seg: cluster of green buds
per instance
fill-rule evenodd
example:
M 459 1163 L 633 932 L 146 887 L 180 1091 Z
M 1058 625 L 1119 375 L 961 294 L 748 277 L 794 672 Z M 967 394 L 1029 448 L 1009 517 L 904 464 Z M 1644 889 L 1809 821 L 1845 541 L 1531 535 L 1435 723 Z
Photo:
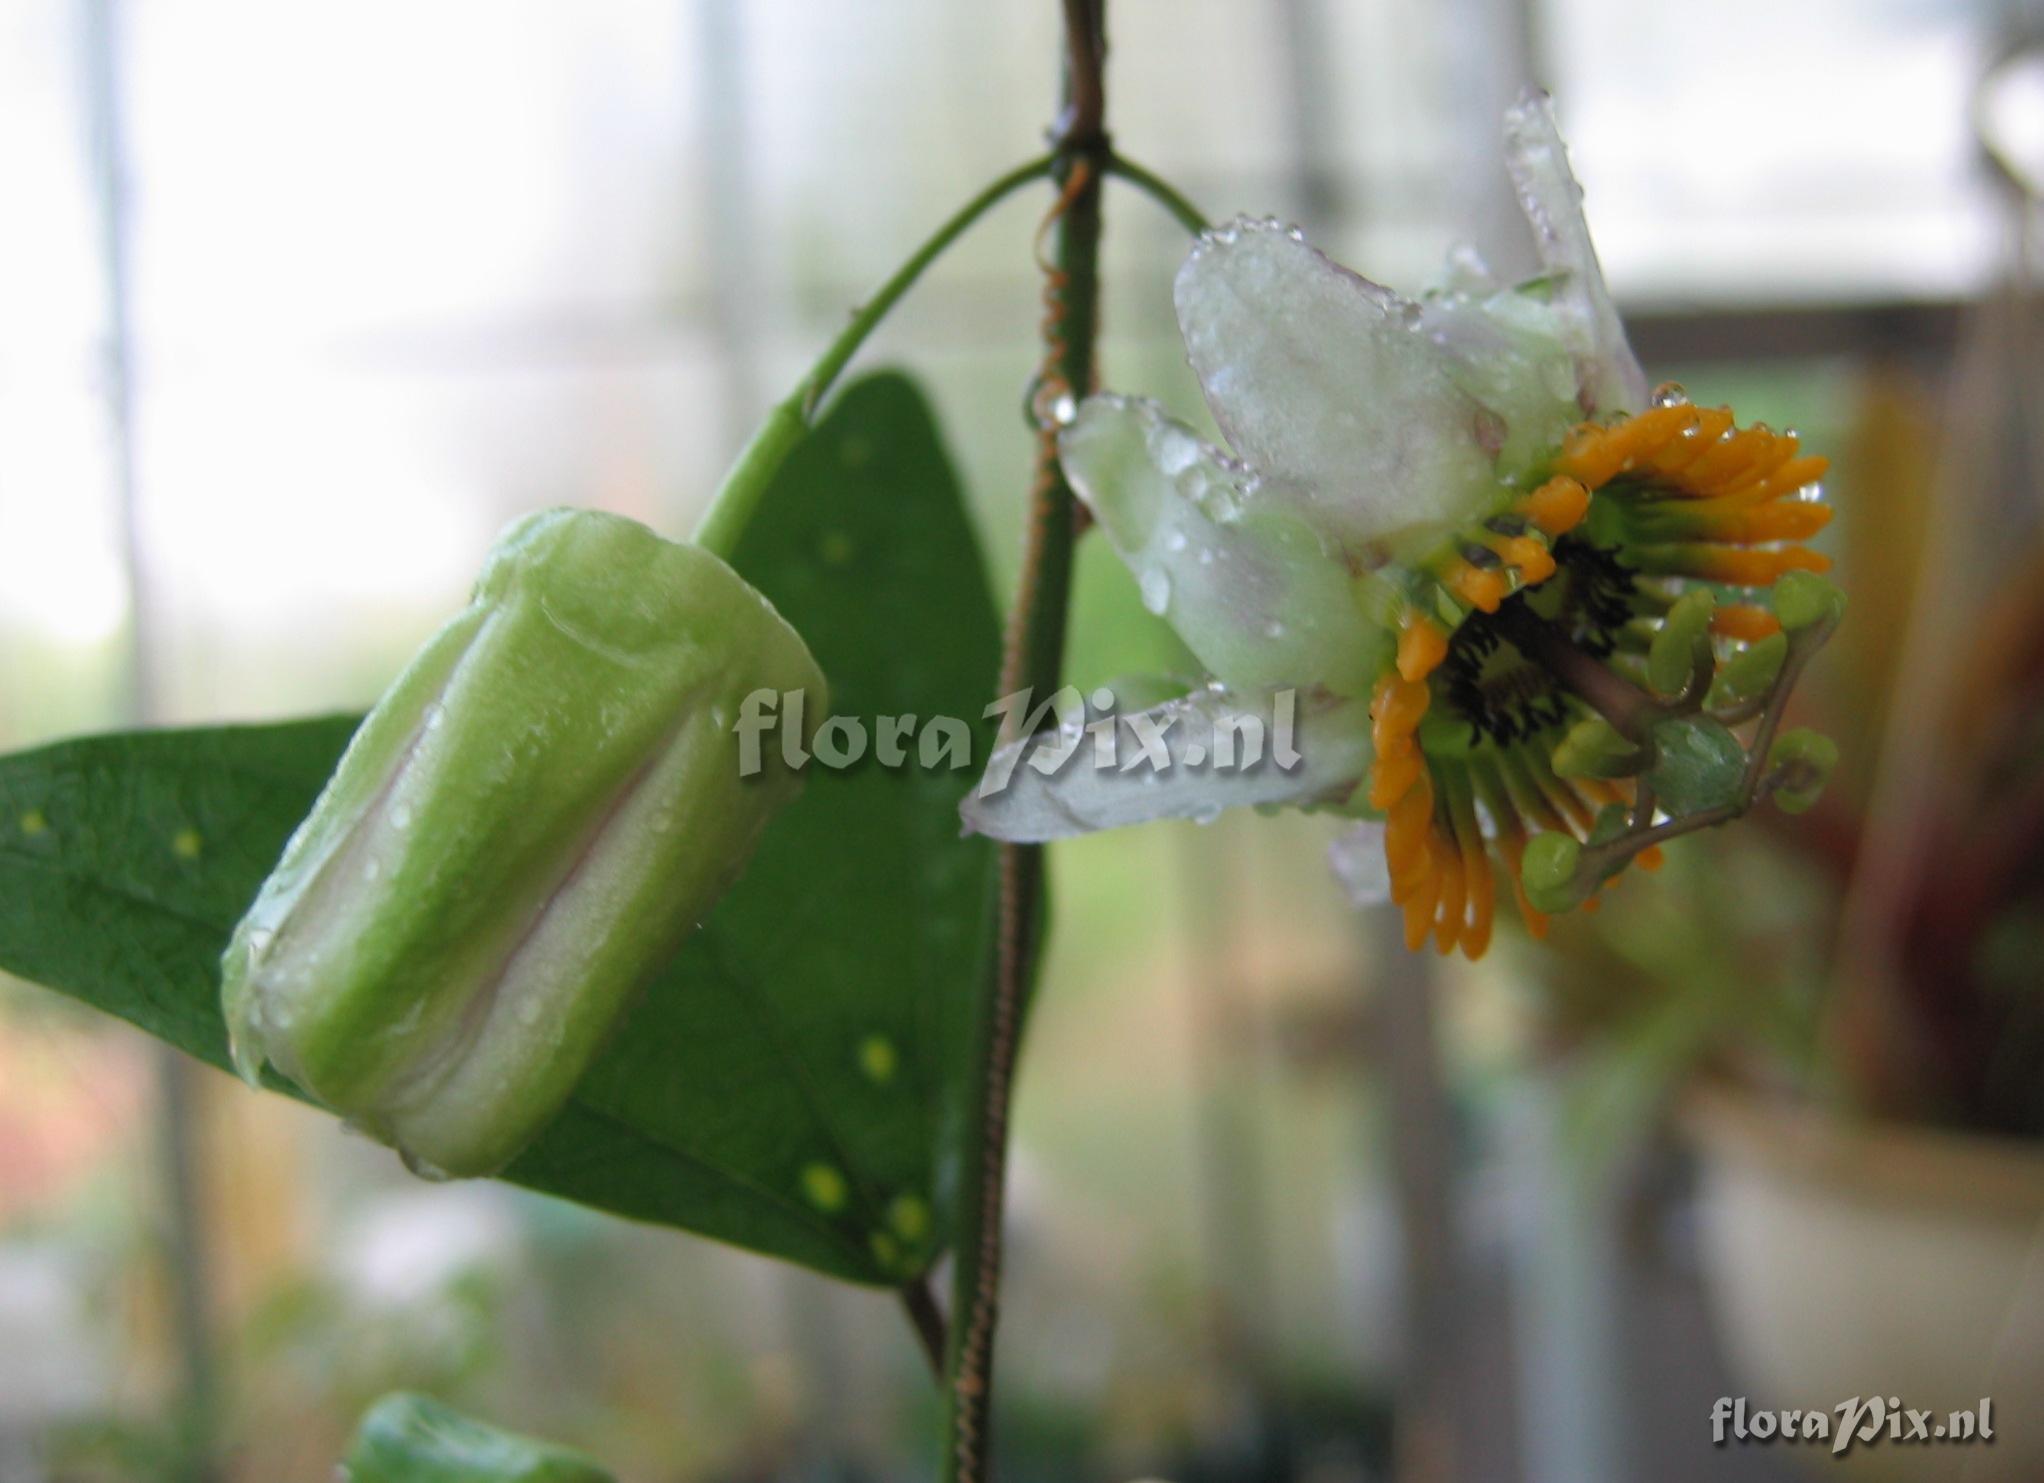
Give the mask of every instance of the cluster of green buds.
M 419 1171 L 468 1176 L 501 1169 L 558 1110 L 640 987 L 674 952 L 742 867 L 763 827 L 800 784 L 776 756 L 746 776 L 733 723 L 748 693 L 805 691 L 811 718 L 826 712 L 825 681 L 799 634 L 727 564 L 704 548 L 667 542 L 634 521 L 593 511 L 550 510 L 515 523 L 495 547 L 468 607 L 429 641 L 363 723 L 329 783 L 241 923 L 224 958 L 223 999 L 237 1068 L 253 1082 L 267 1063 L 307 1093 L 402 1152 Z
M 1844 593 L 1822 576 L 1794 570 L 1777 579 L 1769 598 L 1779 628 L 1719 665 L 1711 635 L 1717 600 L 1709 587 L 1692 588 L 1673 604 L 1647 649 L 1645 690 L 1613 686 L 1610 671 L 1585 682 L 1601 711 L 1572 725 L 1552 754 L 1553 771 L 1563 779 L 1632 780 L 1633 798 L 1602 808 L 1585 840 L 1560 830 L 1537 833 L 1525 846 L 1520 876 L 1528 901 L 1538 912 L 1557 913 L 1580 906 L 1630 862 L 1668 839 L 1737 818 L 1762 798 L 1791 814 L 1813 806 L 1838 758 L 1835 742 L 1809 728 L 1779 729 L 1782 708 L 1804 666 L 1830 636 L 1845 610 Z M 1749 746 L 1733 728 L 1758 720 Z

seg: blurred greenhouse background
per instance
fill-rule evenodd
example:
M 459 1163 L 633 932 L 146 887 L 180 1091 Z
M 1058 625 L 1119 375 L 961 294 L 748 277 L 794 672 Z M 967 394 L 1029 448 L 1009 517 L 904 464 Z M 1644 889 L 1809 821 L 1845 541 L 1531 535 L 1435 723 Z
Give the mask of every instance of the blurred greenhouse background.
M 756 417 L 913 241 L 980 182 L 1037 147 L 1055 82 L 1056 5 L 806 0 L 0 0 L 0 745 L 128 723 L 259 719 L 361 706 L 464 594 L 489 538 L 514 515 L 559 501 L 598 505 L 684 532 Z M 1323 865 L 1331 824 L 1299 817 L 1157 827 L 1078 842 L 1054 858 L 1057 929 L 1021 1085 L 1002 1440 L 1011 1480 L 1365 1479 L 1400 1476 L 1554 1483 L 1792 1476 L 1782 1451 L 1708 1445 L 1711 1400 L 1738 1392 L 1702 1285 L 1690 1163 L 1652 1118 L 1671 1064 L 1729 1024 L 1794 1064 L 1813 1033 L 1841 910 L 1837 874 L 1771 829 L 1689 842 L 1602 919 L 1561 923 L 1554 952 L 1509 940 L 1479 967 L 1403 957 L 1387 919 L 1352 910 Z M 1280 214 L 1380 281 L 1418 286 L 1459 238 L 1509 266 L 1531 262 L 1497 157 L 1497 115 L 1529 78 L 1555 91 L 1607 271 L 1649 371 L 1834 454 L 1832 548 L 1856 613 L 1802 703 L 1846 744 L 1845 803 L 1863 805 L 1955 403 L 1999 446 L 2018 413 L 1948 396 L 1963 346 L 1979 386 L 2020 389 L 2037 341 L 2011 315 L 1972 315 L 2034 248 L 1977 137 L 1979 80 L 2033 18 L 1987 0 L 1724 0 L 1705 8 L 1584 0 L 1122 0 L 1110 14 L 1115 142 L 1215 214 Z M 590 1449 L 631 1480 L 906 1479 L 929 1476 L 937 1401 L 890 1300 L 493 1184 L 426 1186 L 327 1119 L 163 1057 L 139 1036 L 34 988 L 0 980 L 0 1481 L 166 1478 L 197 1448 L 234 1480 L 322 1479 L 365 1402 L 400 1384 Z M 1028 245 L 1041 199 L 1002 208 L 912 298 L 871 358 L 909 365 L 934 394 L 997 571 L 1012 573 L 1031 435 L 1022 415 L 1040 288 Z M 1197 412 L 1169 304 L 1183 232 L 1133 192 L 1109 197 L 1105 375 Z M 1071 678 L 1084 685 L 1185 663 L 1098 542 L 1085 552 Z M 1993 539 L 1952 557 L 1979 586 L 2037 529 L 2034 444 Z M 2034 96 L 2008 111 L 2034 164 L 2044 124 Z M 1412 1460 L 1425 1435 L 1449 1438 L 1435 1472 Z M 2012 948 L 2036 983 L 2044 934 Z

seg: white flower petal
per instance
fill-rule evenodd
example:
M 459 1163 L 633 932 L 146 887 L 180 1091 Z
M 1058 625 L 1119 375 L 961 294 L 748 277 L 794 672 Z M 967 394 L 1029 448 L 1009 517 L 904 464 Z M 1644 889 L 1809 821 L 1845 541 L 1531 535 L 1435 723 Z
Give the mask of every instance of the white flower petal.
M 1363 820 L 1341 833 L 1330 843 L 1327 854 L 1329 866 L 1354 905 L 1360 908 L 1384 904 L 1391 899 L 1391 887 L 1384 841 L 1385 827 L 1381 821 Z
M 1568 311 L 1563 323 L 1572 352 L 1577 356 L 1586 413 L 1632 412 L 1645 408 L 1648 392 L 1647 380 L 1625 337 L 1623 327 L 1606 288 L 1582 207 L 1582 191 L 1570 168 L 1548 95 L 1531 89 L 1506 115 L 1506 162 L 1547 272 L 1565 276 L 1556 289 L 1556 303 Z
M 1484 511 L 1496 496 L 1491 459 L 1480 443 L 1488 415 L 1452 382 L 1426 338 L 1417 332 L 1418 307 L 1334 264 L 1279 223 L 1239 220 L 1204 235 L 1176 276 L 1175 301 L 1188 355 L 1216 418 L 1235 450 L 1265 477 L 1303 492 L 1307 517 L 1343 546 L 1356 547 L 1415 525 L 1461 521 Z
M 1525 477 L 1541 467 L 1584 414 L 1579 395 L 1578 364 L 1564 329 L 1565 313 L 1533 292 L 1505 289 L 1478 295 L 1451 291 L 1431 294 L 1422 302 L 1421 329 L 1435 345 L 1455 382 L 1499 420 L 1497 468 L 1500 473 Z
M 1353 599 L 1350 572 L 1313 529 L 1267 493 L 1257 475 L 1235 464 L 1152 402 L 1114 396 L 1089 397 L 1059 439 L 1064 470 L 1139 585 L 1146 607 L 1164 617 L 1210 672 L 1230 686 L 1250 688 L 1316 684 L 1347 694 L 1361 693 L 1388 656 L 1389 635 L 1364 620 Z
M 1136 715 L 1114 718 L 1112 761 L 1100 758 L 1100 732 L 1071 724 L 998 749 L 981 781 L 959 806 L 966 831 L 1013 842 L 1039 842 L 1163 818 L 1209 819 L 1227 807 L 1333 801 L 1346 797 L 1366 769 L 1371 757 L 1367 703 L 1302 692 L 1235 692 L 1214 685 Z M 1295 695 L 1290 722 L 1285 722 L 1287 694 Z

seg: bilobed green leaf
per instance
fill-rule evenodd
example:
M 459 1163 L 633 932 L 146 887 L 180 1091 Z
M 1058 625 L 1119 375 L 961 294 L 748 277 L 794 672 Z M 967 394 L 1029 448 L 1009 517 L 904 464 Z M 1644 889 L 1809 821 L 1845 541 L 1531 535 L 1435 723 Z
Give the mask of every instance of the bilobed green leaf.
M 998 665 L 998 620 L 959 489 L 923 397 L 904 377 L 882 374 L 850 387 L 780 472 L 733 562 L 805 636 L 829 680 L 834 714 L 863 721 L 868 753 L 848 771 L 810 766 L 805 792 L 768 830 L 750 867 L 673 964 L 648 989 L 564 1111 L 506 1171 L 507 1179 L 632 1217 L 681 1227 L 860 1282 L 896 1284 L 924 1268 L 944 1243 L 934 1191 L 952 1154 L 962 1035 L 979 969 L 992 846 L 960 837 L 956 807 L 986 751 L 985 707 Z M 355 720 L 92 737 L 0 759 L 0 967 L 76 996 L 224 1068 L 227 1048 L 218 1003 L 218 958 L 234 925 L 339 757 Z M 906 767 L 877 764 L 877 716 L 960 717 L 973 727 L 972 766 L 949 770 Z

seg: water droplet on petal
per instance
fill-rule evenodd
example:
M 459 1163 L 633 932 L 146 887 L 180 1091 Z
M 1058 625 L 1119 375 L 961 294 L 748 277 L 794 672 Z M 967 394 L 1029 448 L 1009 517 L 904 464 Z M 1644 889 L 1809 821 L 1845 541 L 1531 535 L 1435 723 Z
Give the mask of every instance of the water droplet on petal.
M 1651 404 L 1656 407 L 1663 407 L 1688 404 L 1690 399 L 1684 387 L 1678 383 L 1670 381 L 1656 387 L 1651 398 Z
M 1144 606 L 1151 614 L 1161 615 L 1165 613 L 1169 605 L 1171 593 L 1170 577 L 1162 568 L 1152 567 L 1143 573 L 1139 582 L 1140 595 Z

